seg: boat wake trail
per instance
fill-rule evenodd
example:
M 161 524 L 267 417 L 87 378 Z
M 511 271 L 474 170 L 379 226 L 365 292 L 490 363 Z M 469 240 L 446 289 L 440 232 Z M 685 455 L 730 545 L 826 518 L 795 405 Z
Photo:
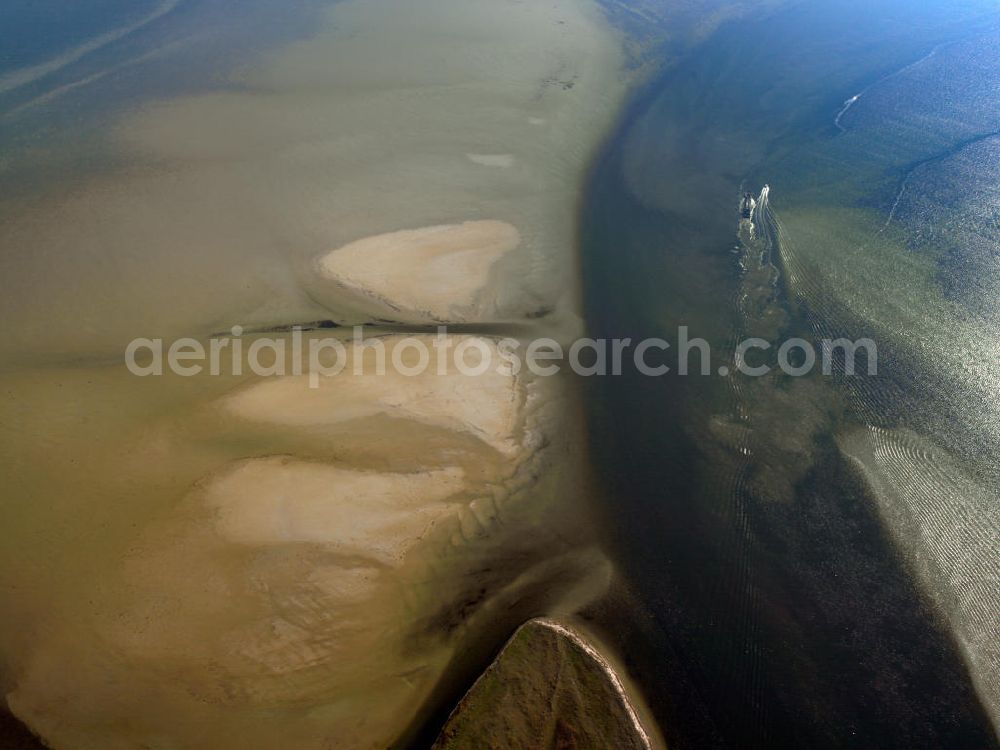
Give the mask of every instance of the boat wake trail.
M 842 132 L 846 132 L 846 129 L 840 124 L 841 120 L 846 113 L 860 98 L 863 92 L 854 95 L 845 101 L 841 110 L 837 114 L 834 121 L 835 126 Z
M 917 60 L 908 64 L 903 67 L 884 76 L 844 101 L 842 107 L 835 116 L 834 124 L 840 132 L 846 132 L 847 128 L 842 125 L 841 122 L 846 113 L 868 92 L 885 82 L 907 72 L 923 63 L 935 55 L 944 44 L 940 44 L 933 47 L 928 53 Z

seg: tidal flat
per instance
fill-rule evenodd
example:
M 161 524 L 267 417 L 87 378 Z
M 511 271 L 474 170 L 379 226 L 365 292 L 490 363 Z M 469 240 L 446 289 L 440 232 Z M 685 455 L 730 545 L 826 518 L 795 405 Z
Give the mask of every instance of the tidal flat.
M 207 346 L 217 332 L 241 326 L 250 347 L 260 333 L 311 321 L 361 325 L 391 351 L 413 324 L 463 323 L 462 340 L 495 351 L 497 331 L 568 338 L 581 330 L 574 222 L 586 168 L 624 98 L 628 80 L 620 37 L 592 2 L 520 3 L 366 0 L 310 9 L 313 27 L 169 96 L 124 96 L 105 111 L 76 103 L 79 88 L 114 99 L 114 66 L 11 103 L 5 129 L 85 110 L 93 136 L 54 142 L 43 154 L 22 147 L 7 165 L 6 184 L 21 184 L 0 205 L 3 282 L 2 458 L 8 483 L 3 508 L 3 688 L 10 711 L 50 746 L 76 749 L 149 747 L 372 748 L 413 741 L 450 709 L 503 641 L 528 618 L 574 612 L 605 590 L 613 573 L 588 522 L 588 481 L 579 464 L 584 428 L 573 381 L 519 374 L 354 375 L 354 366 L 311 387 L 308 378 L 238 374 L 134 377 L 121 357 L 131 339 L 192 337 Z M 167 8 L 147 25 L 180 23 L 184 2 Z M 373 356 L 348 341 L 348 329 L 328 328 L 346 344 L 352 362 Z M 72 77 L 73 59 L 55 59 L 49 75 Z M 105 52 L 119 39 L 107 33 L 90 43 Z M 149 54 L 170 58 L 177 40 Z
M 0 217 L 0 466 L 5 480 L 0 512 L 0 736 L 68 750 L 498 747 L 800 748 L 996 748 L 1000 709 L 997 607 L 998 381 L 996 373 L 998 44 L 995 2 L 733 0 L 240 0 L 136 0 L 4 10 L 0 12 Z M 422 367 L 414 343 L 433 350 L 439 325 L 449 326 L 451 347 L 496 360 L 505 340 L 654 339 L 685 326 L 711 345 L 710 376 L 541 376 L 531 370 Z M 878 378 L 853 378 L 842 372 L 731 378 L 736 342 L 748 337 L 877 339 Z M 129 342 L 179 339 L 224 354 L 220 372 L 137 374 L 127 367 Z M 347 366 L 304 375 L 313 343 L 342 348 Z

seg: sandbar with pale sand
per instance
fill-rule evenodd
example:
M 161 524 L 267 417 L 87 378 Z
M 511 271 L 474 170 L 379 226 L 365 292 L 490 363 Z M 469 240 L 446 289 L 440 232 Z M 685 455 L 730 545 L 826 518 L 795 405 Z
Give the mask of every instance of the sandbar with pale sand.
M 521 241 L 519 232 L 512 224 L 500 221 L 482 220 L 380 234 L 355 241 L 322 256 L 318 262 L 319 273 L 324 278 L 343 286 L 345 291 L 370 300 L 373 315 L 401 317 L 406 320 L 422 317 L 440 322 L 482 320 L 482 311 L 476 308 L 477 297 L 487 286 L 491 269 L 504 255 L 518 247 Z

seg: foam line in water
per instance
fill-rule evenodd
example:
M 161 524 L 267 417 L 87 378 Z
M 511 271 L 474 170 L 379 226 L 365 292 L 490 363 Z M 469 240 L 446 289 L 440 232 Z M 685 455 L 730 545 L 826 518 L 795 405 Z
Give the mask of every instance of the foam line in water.
M 58 87 L 27 101 L 0 115 L 0 120 L 5 120 L 13 118 L 24 112 L 53 101 L 66 94 L 99 81 L 112 74 L 127 68 L 164 55 L 181 47 L 188 42 L 180 40 L 155 49 L 136 57 L 127 60 L 120 64 L 109 67 L 93 74 Z
M 0 94 L 19 88 L 57 71 L 104 47 L 133 33 L 174 10 L 184 0 L 166 0 L 149 14 L 133 23 L 105 33 L 91 39 L 59 55 L 44 62 L 18 69 L 0 77 Z

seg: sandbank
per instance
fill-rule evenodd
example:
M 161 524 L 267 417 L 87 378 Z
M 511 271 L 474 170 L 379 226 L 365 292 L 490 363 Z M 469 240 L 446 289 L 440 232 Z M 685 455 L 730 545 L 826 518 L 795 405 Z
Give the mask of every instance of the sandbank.
M 408 318 L 422 315 L 437 321 L 476 320 L 479 316 L 474 308 L 477 296 L 487 285 L 490 270 L 497 261 L 520 244 L 520 233 L 508 222 L 482 220 L 381 234 L 352 242 L 321 257 L 318 262 L 320 275 L 344 286 L 346 290 L 370 299 L 376 312 L 383 316 L 393 316 L 401 312 Z
M 265 458 L 246 462 L 215 480 L 206 490 L 206 503 L 218 511 L 217 530 L 227 539 L 241 544 L 256 545 L 288 544 L 293 542 L 323 544 L 341 554 L 352 555 L 386 565 L 399 564 L 413 543 L 425 536 L 436 521 L 458 511 L 444 501 L 464 489 L 463 472 L 456 468 L 406 474 L 363 472 L 332 466 L 280 458 Z
M 220 408 L 246 419 L 283 425 L 335 428 L 378 415 L 409 420 L 454 431 L 479 440 L 503 454 L 512 455 L 518 451 L 520 408 L 527 396 L 522 377 L 503 369 L 496 340 L 488 337 L 454 335 L 448 336 L 454 347 L 466 346 L 467 361 L 471 367 L 478 367 L 485 355 L 493 365 L 480 375 L 462 374 L 449 357 L 444 368 L 438 371 L 433 336 L 390 335 L 376 339 L 385 346 L 385 371 L 378 367 L 378 352 L 370 344 L 362 346 L 349 341 L 343 368 L 338 374 L 311 380 L 310 375 L 292 376 L 263 380 L 222 400 Z M 391 364 L 396 357 L 406 368 L 420 365 L 420 355 L 413 342 L 422 344 L 431 357 L 427 368 L 419 374 L 409 375 Z M 360 359 L 361 374 L 355 374 Z

